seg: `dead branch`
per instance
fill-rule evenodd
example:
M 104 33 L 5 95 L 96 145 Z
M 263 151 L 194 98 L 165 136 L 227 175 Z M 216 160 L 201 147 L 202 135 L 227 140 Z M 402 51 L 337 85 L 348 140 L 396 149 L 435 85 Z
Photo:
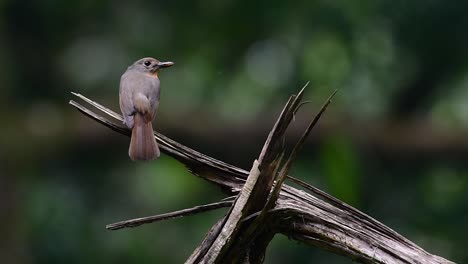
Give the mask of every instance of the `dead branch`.
M 226 201 L 147 218 L 126 221 L 107 227 L 129 226 L 187 215 L 211 209 L 223 205 L 232 204 L 228 213 L 213 226 L 203 241 L 185 263 L 259 263 L 263 261 L 266 247 L 276 233 L 281 233 L 295 240 L 343 255 L 362 263 L 454 263 L 427 252 L 412 242 L 376 220 L 328 194 L 302 181 L 286 176 L 298 151 L 330 101 L 331 97 L 313 120 L 283 165 L 284 149 L 284 133 L 293 119 L 296 111 L 302 105 L 303 88 L 298 95 L 291 96 L 266 141 L 263 150 L 249 172 L 205 155 L 172 140 L 159 133 L 154 133 L 163 152 L 184 164 L 191 173 L 221 187 L 228 195 L 236 195 L 234 202 Z M 119 133 L 129 136 L 131 131 L 121 125 L 122 119 L 120 115 L 79 94 L 73 94 L 119 122 L 115 123 L 72 100 L 70 104 L 89 117 Z M 306 190 L 299 190 L 283 183 L 286 178 L 291 179 Z
M 221 201 L 205 205 L 197 206 L 190 208 L 172 212 L 164 214 L 155 215 L 155 216 L 144 217 L 128 220 L 123 221 L 107 225 L 106 228 L 110 230 L 116 230 L 129 227 L 135 227 L 141 225 L 155 222 L 165 220 L 192 215 L 199 213 L 217 209 L 231 206 L 233 202 L 231 201 Z

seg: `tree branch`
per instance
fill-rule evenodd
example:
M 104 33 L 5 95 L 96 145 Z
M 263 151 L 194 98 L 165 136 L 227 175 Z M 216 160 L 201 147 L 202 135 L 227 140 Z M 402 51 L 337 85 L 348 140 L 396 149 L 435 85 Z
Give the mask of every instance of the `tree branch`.
M 209 211 L 225 207 L 230 207 L 233 202 L 231 201 L 221 201 L 219 202 L 213 203 L 194 207 L 172 212 L 168 213 L 145 217 L 122 221 L 112 224 L 106 225 L 106 228 L 110 230 L 116 230 L 130 227 L 134 227 L 150 223 L 187 216 Z
M 224 218 L 219 220 L 208 233 L 204 240 L 187 261 L 187 263 L 219 263 L 223 260 L 233 260 L 233 262 L 261 263 L 264 251 L 275 232 L 280 232 L 293 239 L 337 253 L 363 263 L 453 263 L 447 260 L 429 253 L 391 229 L 365 214 L 328 194 L 306 183 L 290 177 L 294 182 L 298 183 L 308 191 L 300 190 L 279 182 L 274 183 L 278 176 L 277 172 L 283 155 L 282 135 L 293 118 L 302 98 L 303 90 L 297 95 L 290 98 L 268 138 L 257 162 L 255 162 L 250 173 L 244 170 L 202 154 L 170 139 L 159 133 L 155 133 L 163 152 L 184 164 L 190 172 L 220 187 L 230 195 L 239 194 L 234 204 Z M 87 116 L 121 134 L 129 136 L 130 130 L 105 118 L 74 101 L 69 102 Z M 121 116 L 81 95 L 74 94 L 96 108 L 121 122 Z M 274 185 L 281 190 L 271 209 L 263 209 Z M 243 235 L 253 239 L 244 245 L 235 242 Z M 238 257 L 228 253 L 230 248 L 235 252 L 244 251 Z M 283 167 L 283 174 L 287 175 L 287 167 Z M 259 249 L 258 253 L 251 250 L 252 248 Z

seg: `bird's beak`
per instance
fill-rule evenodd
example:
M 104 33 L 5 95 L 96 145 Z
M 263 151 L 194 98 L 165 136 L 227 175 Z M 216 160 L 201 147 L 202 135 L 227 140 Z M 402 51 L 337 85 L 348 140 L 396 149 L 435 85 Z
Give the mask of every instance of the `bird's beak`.
M 169 61 L 167 62 L 160 62 L 157 64 L 159 68 L 164 68 L 169 67 L 175 64 L 174 63 L 174 62 Z

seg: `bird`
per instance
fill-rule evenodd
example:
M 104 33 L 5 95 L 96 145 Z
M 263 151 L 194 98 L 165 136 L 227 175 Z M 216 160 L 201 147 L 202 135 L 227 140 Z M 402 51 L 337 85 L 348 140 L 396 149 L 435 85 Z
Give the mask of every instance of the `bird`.
M 174 63 L 170 61 L 162 62 L 154 58 L 148 57 L 138 60 L 128 67 L 121 77 L 119 91 L 119 103 L 123 118 L 123 124 L 132 130 L 131 139 L 128 153 L 131 160 L 136 161 L 148 161 L 156 159 L 160 156 L 159 148 L 153 133 L 152 123 L 159 105 L 160 97 L 160 82 L 158 75 L 160 69 L 172 66 Z

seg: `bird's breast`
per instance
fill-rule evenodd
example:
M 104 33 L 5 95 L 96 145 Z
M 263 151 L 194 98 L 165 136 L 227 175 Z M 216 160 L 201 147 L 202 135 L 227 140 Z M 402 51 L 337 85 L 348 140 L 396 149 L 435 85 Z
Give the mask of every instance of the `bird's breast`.
M 152 73 L 147 73 L 147 75 L 153 78 L 157 78 L 158 80 L 158 72 L 160 71 L 156 71 Z

